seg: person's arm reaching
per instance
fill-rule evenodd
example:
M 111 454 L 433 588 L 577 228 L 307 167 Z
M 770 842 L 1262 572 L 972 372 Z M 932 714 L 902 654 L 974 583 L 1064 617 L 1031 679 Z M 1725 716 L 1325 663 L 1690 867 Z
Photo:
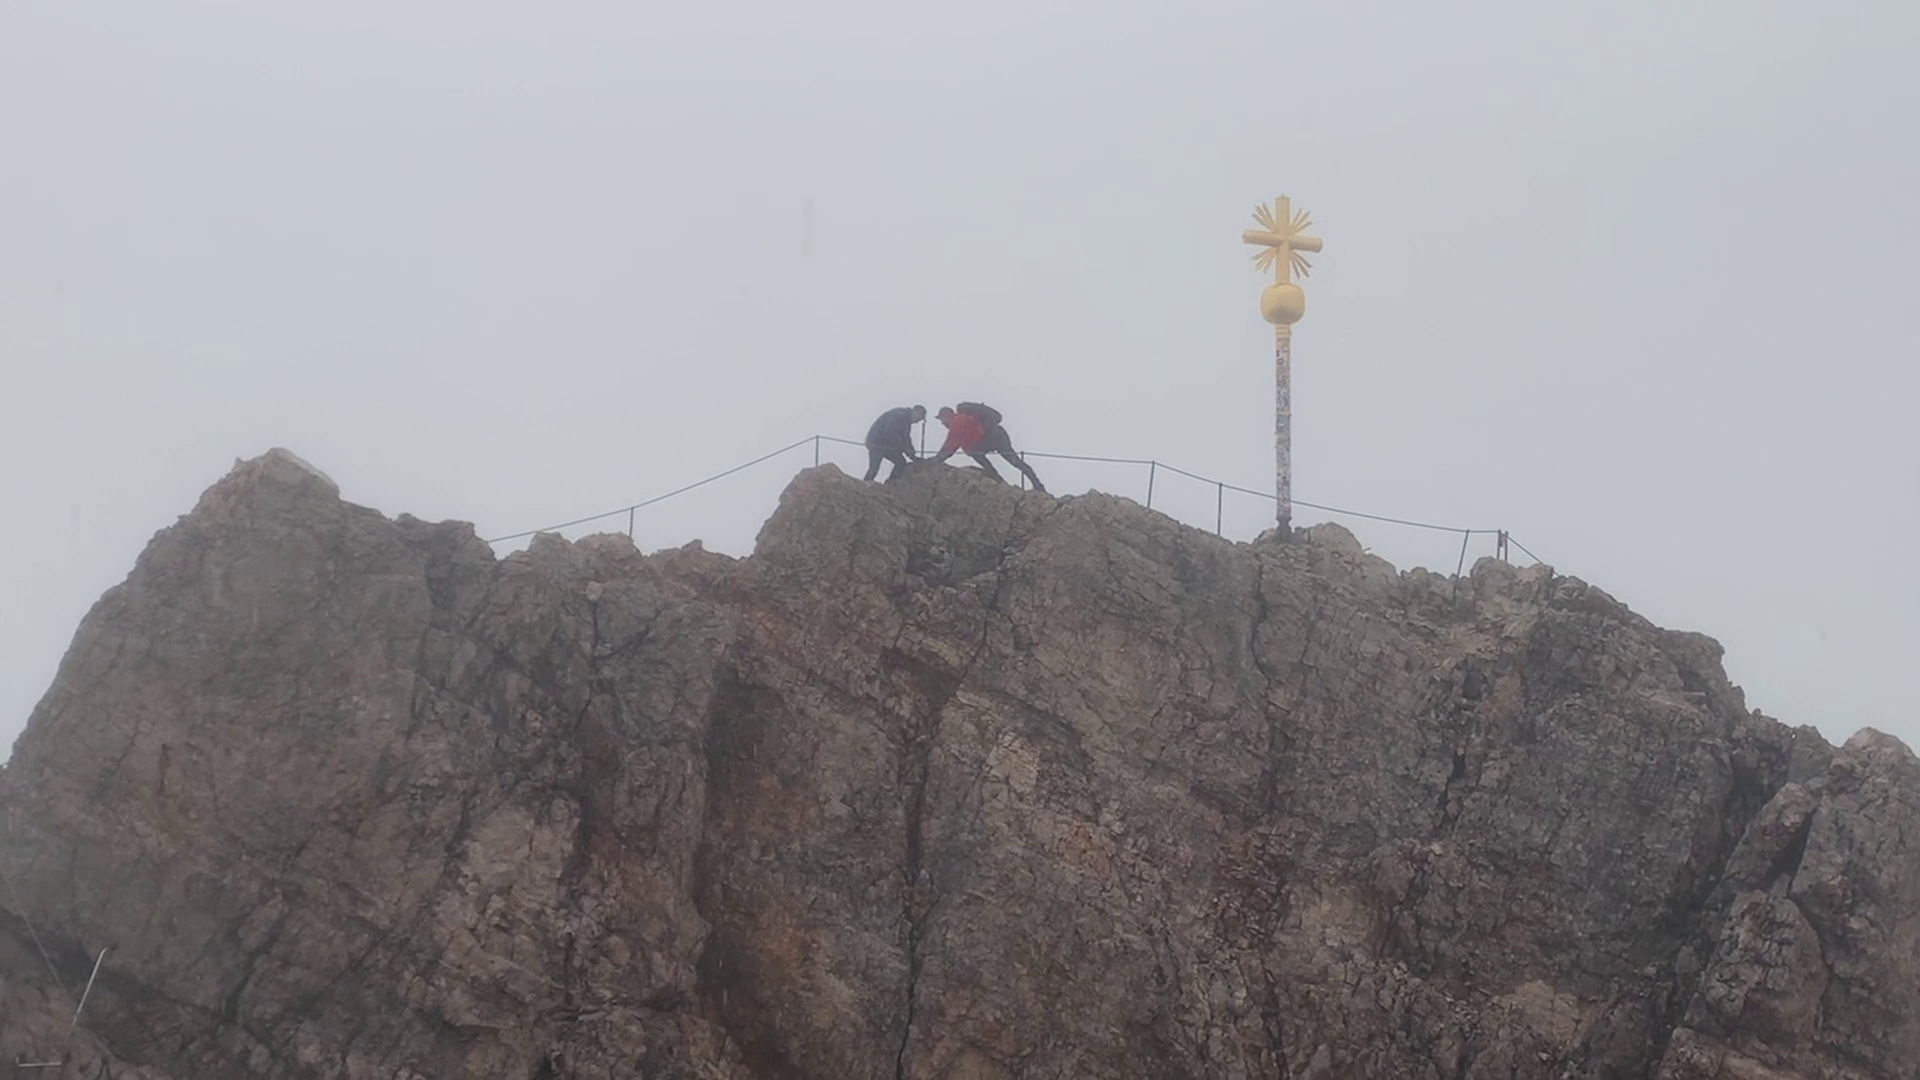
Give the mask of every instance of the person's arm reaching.
M 932 460 L 937 463 L 947 461 L 958 451 L 960 442 L 960 433 L 956 430 L 950 430 L 939 452 Z

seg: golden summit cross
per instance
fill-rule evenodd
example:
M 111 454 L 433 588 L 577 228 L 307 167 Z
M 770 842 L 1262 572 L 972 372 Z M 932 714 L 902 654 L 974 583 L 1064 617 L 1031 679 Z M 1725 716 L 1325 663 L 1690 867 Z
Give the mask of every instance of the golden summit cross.
M 1281 195 L 1270 210 L 1266 205 L 1255 206 L 1254 217 L 1260 228 L 1243 231 L 1243 242 L 1263 246 L 1254 256 L 1256 267 L 1263 272 L 1273 269 L 1276 284 L 1289 284 L 1293 273 L 1306 278 L 1311 269 L 1302 252 L 1319 253 L 1322 249 L 1322 240 L 1301 234 L 1313 223 L 1306 212 L 1293 213 L 1289 196 Z
M 1291 534 L 1291 346 L 1292 326 L 1305 315 L 1306 294 L 1292 279 L 1296 274 L 1304 278 L 1311 270 L 1305 254 L 1322 251 L 1322 240 L 1303 234 L 1312 222 L 1306 212 L 1294 212 L 1290 198 L 1282 194 L 1270 208 L 1263 204 L 1256 207 L 1253 215 L 1259 228 L 1244 231 L 1243 242 L 1260 246 L 1253 260 L 1260 271 L 1272 270 L 1275 281 L 1264 289 L 1260 299 L 1261 315 L 1275 329 L 1275 487 L 1277 532 L 1283 538 Z

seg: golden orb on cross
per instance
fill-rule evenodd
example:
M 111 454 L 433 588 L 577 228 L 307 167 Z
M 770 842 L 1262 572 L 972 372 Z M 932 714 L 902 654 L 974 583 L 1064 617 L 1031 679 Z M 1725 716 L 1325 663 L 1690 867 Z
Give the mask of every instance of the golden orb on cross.
M 1306 305 L 1304 291 L 1291 280 L 1294 274 L 1304 278 L 1310 273 L 1310 265 L 1303 253 L 1322 251 L 1322 240 L 1303 234 L 1312 223 L 1308 213 L 1292 211 L 1290 198 L 1282 194 L 1271 208 L 1263 205 L 1255 207 L 1254 218 L 1259 228 L 1244 231 L 1242 241 L 1262 248 L 1254 256 L 1255 266 L 1263 272 L 1272 269 L 1275 283 L 1262 292 L 1260 307 L 1263 319 L 1278 327 L 1289 326 L 1303 317 Z
M 1298 285 L 1290 283 L 1269 285 L 1261 294 L 1260 309 L 1263 318 L 1273 325 L 1291 325 L 1303 317 L 1306 307 L 1305 292 Z

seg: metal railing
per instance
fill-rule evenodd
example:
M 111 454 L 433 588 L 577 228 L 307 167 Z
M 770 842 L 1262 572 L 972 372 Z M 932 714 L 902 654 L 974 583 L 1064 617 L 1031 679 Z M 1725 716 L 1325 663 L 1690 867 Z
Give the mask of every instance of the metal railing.
M 812 445 L 814 466 L 821 465 L 823 444 L 866 448 L 863 442 L 817 433 L 712 475 L 630 505 L 540 528 L 503 535 L 486 541 L 496 544 L 626 515 L 628 536 L 634 536 L 637 511 Z M 1163 470 L 1216 488 L 1216 535 L 1223 535 L 1226 493 L 1233 492 L 1274 502 L 1277 495 L 1208 477 L 1153 459 L 1129 458 L 1042 452 L 1020 452 L 1019 457 L 1145 467 L 1145 507 L 1152 509 L 1158 474 Z M 1456 574 L 1462 572 L 1468 547 L 1473 535 L 1495 536 L 1497 557 L 1507 561 L 1510 548 L 1520 551 L 1536 563 L 1542 561 L 1504 529 L 1451 526 L 1333 506 L 1295 499 L 1293 505 L 1336 515 L 1461 535 L 1462 543 Z

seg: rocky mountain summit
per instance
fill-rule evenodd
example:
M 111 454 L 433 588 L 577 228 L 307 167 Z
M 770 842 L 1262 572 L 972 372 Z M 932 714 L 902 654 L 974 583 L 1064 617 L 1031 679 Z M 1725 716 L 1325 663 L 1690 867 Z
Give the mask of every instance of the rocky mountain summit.
M 1484 559 L 1463 579 L 1394 569 L 1331 526 L 1286 542 L 1230 543 L 1103 494 L 1057 500 L 944 469 L 881 487 L 820 467 L 799 474 L 745 560 L 689 548 L 643 557 L 624 536 L 546 538 L 501 559 L 466 524 L 395 520 L 354 504 L 290 453 L 238 464 L 91 611 L 0 780 L 0 1065 L 18 1077 L 785 1080 L 1107 1078 L 1840 1080 L 1920 1077 L 1920 761 L 1898 740 L 1867 730 L 1840 747 L 1747 710 L 1708 637 L 1659 629 L 1580 580 Z

